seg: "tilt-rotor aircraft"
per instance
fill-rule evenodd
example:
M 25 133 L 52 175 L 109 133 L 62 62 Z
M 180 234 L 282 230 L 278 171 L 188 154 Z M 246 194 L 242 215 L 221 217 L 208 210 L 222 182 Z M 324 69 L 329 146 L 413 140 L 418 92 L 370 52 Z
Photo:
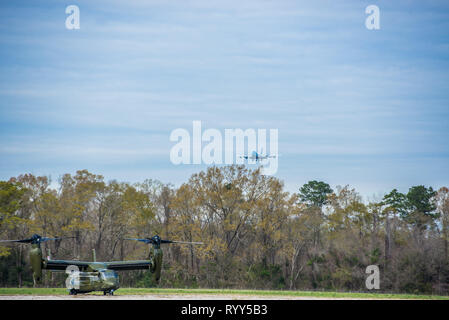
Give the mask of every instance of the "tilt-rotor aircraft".
M 42 254 L 41 243 L 51 240 L 60 240 L 65 238 L 49 238 L 34 234 L 31 238 L 19 240 L 0 240 L 0 242 L 7 242 L 26 243 L 31 244 L 30 255 L 30 261 L 33 273 L 33 279 L 35 284 L 40 283 L 42 278 L 42 270 L 55 271 L 65 271 L 68 275 L 66 283 L 70 295 L 75 295 L 78 293 L 86 293 L 94 291 L 103 291 L 104 295 L 108 294 L 113 295 L 114 291 L 119 288 L 119 279 L 117 271 L 134 270 L 148 270 L 153 273 L 156 281 L 160 280 L 163 252 L 160 246 L 162 244 L 178 243 L 183 244 L 204 244 L 200 242 L 190 242 L 163 240 L 157 235 L 150 238 L 139 239 L 135 238 L 127 238 L 124 240 L 133 240 L 142 242 L 152 245 L 148 260 L 113 261 L 109 262 L 98 262 L 94 257 L 94 261 L 62 260 L 53 260 L 49 258 L 45 259 Z

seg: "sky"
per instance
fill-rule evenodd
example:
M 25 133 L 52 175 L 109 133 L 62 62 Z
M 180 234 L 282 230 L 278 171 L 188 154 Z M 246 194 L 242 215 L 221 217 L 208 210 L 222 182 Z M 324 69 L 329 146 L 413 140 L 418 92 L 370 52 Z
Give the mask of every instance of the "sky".
M 175 143 L 168 140 L 172 131 L 180 127 L 192 132 L 192 121 L 201 121 L 203 129 L 278 129 L 278 176 L 293 193 L 308 180 L 322 180 L 333 186 L 348 184 L 366 197 L 381 196 L 395 188 L 405 193 L 412 185 L 449 186 L 449 4 L 448 0 L 422 1 L 351 0 L 347 1 L 236 0 L 28 1 L 0 1 L 0 181 L 25 173 L 50 176 L 56 183 L 61 175 L 83 169 L 104 176 L 106 181 L 115 179 L 132 183 L 152 178 L 179 186 L 194 173 L 207 169 L 206 164 L 176 165 L 170 161 L 170 151 Z M 380 8 L 380 30 L 368 30 L 364 24 L 368 16 L 364 11 L 371 4 Z M 80 9 L 80 30 L 66 29 L 66 8 L 74 4 Z

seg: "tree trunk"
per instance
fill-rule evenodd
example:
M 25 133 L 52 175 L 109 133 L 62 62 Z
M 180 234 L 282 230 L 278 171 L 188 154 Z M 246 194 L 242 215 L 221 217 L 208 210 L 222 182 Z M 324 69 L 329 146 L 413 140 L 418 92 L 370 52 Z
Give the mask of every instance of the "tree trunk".
M 390 260 L 391 250 L 391 232 L 390 223 L 389 212 L 387 212 L 386 219 L 385 227 L 386 231 L 385 236 L 385 250 L 384 248 L 385 256 L 385 263 L 384 267 L 385 271 L 388 270 Z

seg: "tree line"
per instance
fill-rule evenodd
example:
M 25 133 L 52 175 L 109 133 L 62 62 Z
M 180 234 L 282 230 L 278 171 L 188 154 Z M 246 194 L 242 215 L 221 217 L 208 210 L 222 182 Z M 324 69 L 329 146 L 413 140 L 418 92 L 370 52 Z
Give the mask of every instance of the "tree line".
M 365 202 L 357 191 L 347 185 L 333 188 L 323 181 L 310 181 L 299 188 L 297 193 L 286 192 L 282 181 L 274 177 L 262 175 L 261 171 L 235 166 L 213 167 L 192 175 L 188 181 L 178 187 L 153 180 L 132 184 L 113 180 L 105 183 L 103 176 L 80 170 L 75 175 L 65 174 L 59 179 L 57 188 L 53 188 L 49 177 L 26 174 L 0 182 L 0 239 L 24 239 L 35 233 L 45 236 L 74 237 L 69 239 L 44 243 L 44 254 L 54 258 L 91 260 L 93 248 L 99 261 L 143 259 L 148 256 L 149 247 L 139 242 L 126 241 L 126 237 L 150 237 L 156 234 L 168 240 L 201 241 L 204 245 L 164 245 L 164 258 L 161 282 L 156 284 L 150 273 L 143 271 L 129 271 L 120 273 L 122 287 L 183 287 L 365 291 L 366 266 L 377 265 L 380 270 L 380 292 L 449 294 L 449 190 L 445 186 L 435 190 L 431 187 L 413 186 L 405 193 L 393 190 L 377 200 Z M 25 244 L 0 245 L 0 286 L 32 286 L 32 277 L 28 259 L 29 246 Z M 64 286 L 64 273 L 49 273 L 45 277 L 43 286 Z

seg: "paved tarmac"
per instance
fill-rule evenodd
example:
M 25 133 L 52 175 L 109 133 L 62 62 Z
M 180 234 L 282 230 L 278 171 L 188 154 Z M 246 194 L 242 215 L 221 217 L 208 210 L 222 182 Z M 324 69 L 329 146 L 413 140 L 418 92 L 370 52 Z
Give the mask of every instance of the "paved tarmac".
M 74 296 L 68 295 L 9 295 L 0 295 L 0 300 L 366 300 L 368 299 L 354 298 L 326 298 L 322 297 L 280 296 L 242 295 L 234 294 L 168 294 L 129 295 L 118 295 L 110 296 L 86 294 L 79 294 Z

